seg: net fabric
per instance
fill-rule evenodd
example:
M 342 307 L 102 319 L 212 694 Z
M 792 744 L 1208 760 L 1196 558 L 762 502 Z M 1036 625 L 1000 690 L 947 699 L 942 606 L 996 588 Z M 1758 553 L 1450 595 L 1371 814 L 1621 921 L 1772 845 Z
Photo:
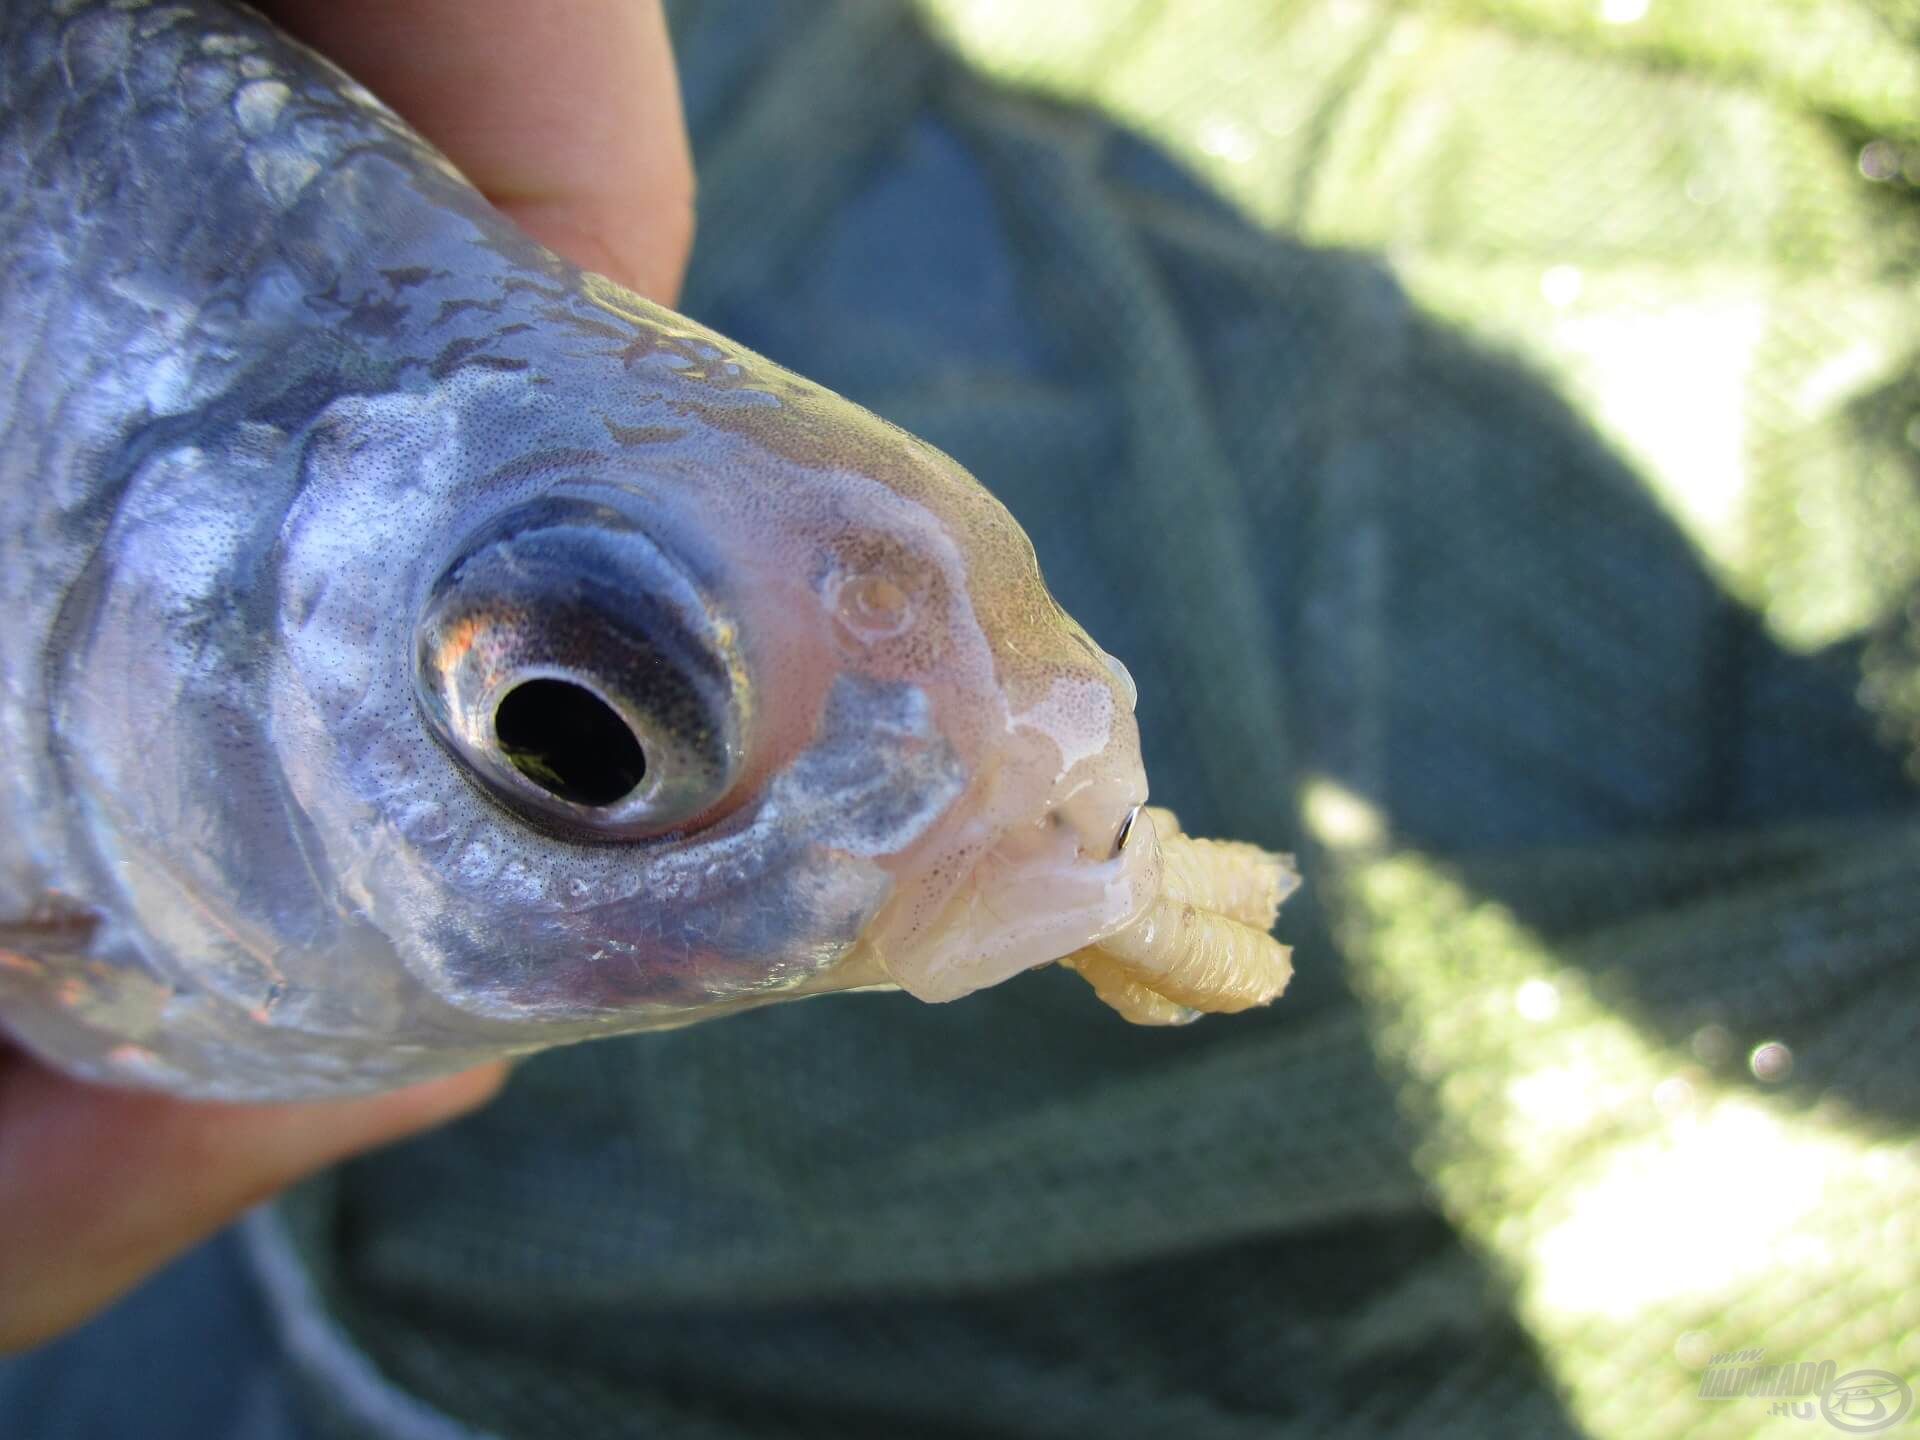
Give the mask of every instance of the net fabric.
M 1746 1435 L 1766 1422 L 1765 1401 L 1700 1399 L 1701 1370 L 1720 1349 L 1920 1372 L 1913 982 L 1920 923 L 1915 557 L 1913 152 L 1920 49 L 1913 6 L 1682 1 L 939 4 L 683 5 L 674 15 L 702 174 L 701 242 L 685 303 L 694 314 L 950 449 L 1015 510 L 1064 606 L 1134 670 L 1154 794 L 1193 830 L 1299 851 L 1307 882 L 1281 915 L 1297 978 L 1274 1010 L 1147 1034 L 1107 1014 L 1072 976 L 1043 972 L 946 1008 L 856 996 L 534 1059 L 486 1114 L 313 1183 L 279 1208 L 326 1325 L 406 1394 L 473 1432 L 513 1436 Z M 287 1361 L 309 1424 L 341 1436 L 381 1432 L 327 1368 Z M 1179 164 L 1079 102 L 1109 108 L 1179 154 Z M 927 37 L 930 23 L 1000 79 L 967 70 Z M 1748 1056 L 1773 1039 L 1793 1058 L 1760 1080 Z
M 1065 95 L 1090 98 L 1167 143 L 1263 222 L 1313 240 L 1385 251 L 1417 300 L 1454 323 L 1529 353 L 1627 456 L 1729 587 L 1797 649 L 1827 644 L 1880 618 L 1920 573 L 1920 502 L 1914 495 L 1917 325 L 1911 290 L 1920 248 L 1915 202 L 1920 173 L 1920 26 L 1912 5 L 1861 0 L 1750 4 L 1734 0 L 1304 0 L 1268 6 L 1213 0 L 1015 6 L 1002 0 L 935 0 L 930 8 L 965 51 L 1000 74 Z

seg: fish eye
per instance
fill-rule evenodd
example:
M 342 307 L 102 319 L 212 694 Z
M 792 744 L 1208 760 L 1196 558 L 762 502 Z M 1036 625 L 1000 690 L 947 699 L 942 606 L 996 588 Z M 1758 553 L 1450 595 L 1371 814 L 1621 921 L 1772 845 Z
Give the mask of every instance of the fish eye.
M 431 588 L 415 629 L 415 696 L 436 738 L 491 797 L 541 827 L 584 839 L 633 839 L 683 828 L 722 804 L 740 775 L 751 711 L 751 689 L 732 625 L 707 593 L 624 513 L 605 504 L 550 497 L 520 506 L 473 535 Z
M 536 678 L 517 684 L 503 694 L 494 712 L 494 731 L 503 756 L 530 781 L 564 801 L 588 807 L 605 807 L 627 797 L 640 783 L 646 772 L 645 750 L 615 709 L 586 686 L 564 679 Z

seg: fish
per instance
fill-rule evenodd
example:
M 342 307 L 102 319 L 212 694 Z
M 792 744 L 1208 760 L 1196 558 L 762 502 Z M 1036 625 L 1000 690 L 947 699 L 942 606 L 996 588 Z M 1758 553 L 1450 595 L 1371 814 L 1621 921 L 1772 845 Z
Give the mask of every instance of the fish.
M 363 87 L 247 10 L 207 0 L 61 0 L 0 6 L 0 738 L 0 1029 L 39 1058 L 88 1080 L 243 1102 L 367 1093 L 568 1042 L 675 1026 L 827 992 L 891 989 L 943 1003 L 1064 959 L 1131 1019 L 1179 1023 L 1234 987 L 1168 981 L 1188 923 L 1264 931 L 1290 881 L 1274 860 L 1229 917 L 1167 887 L 1178 824 L 1147 805 L 1132 678 L 1057 604 L 1014 517 L 951 458 L 862 408 L 536 244 L 495 211 L 448 161 Z M 1270 963 L 1252 1004 L 1286 983 Z

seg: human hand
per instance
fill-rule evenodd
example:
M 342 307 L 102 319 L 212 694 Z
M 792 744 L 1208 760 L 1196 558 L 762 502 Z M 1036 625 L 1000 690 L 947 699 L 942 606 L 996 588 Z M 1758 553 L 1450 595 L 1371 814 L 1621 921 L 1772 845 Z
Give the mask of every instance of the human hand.
M 532 8 L 506 0 L 255 0 L 270 17 L 358 78 L 443 150 L 499 207 L 554 251 L 667 304 L 677 295 L 693 234 L 693 175 L 664 17 L 649 0 L 557 0 Z M 500 1064 L 364 1100 L 254 1106 L 196 1103 L 78 1083 L 0 1045 L 0 1351 L 37 1344 L 84 1320 L 155 1269 L 268 1196 L 328 1164 L 452 1119 L 491 1099 L 505 1079 Z

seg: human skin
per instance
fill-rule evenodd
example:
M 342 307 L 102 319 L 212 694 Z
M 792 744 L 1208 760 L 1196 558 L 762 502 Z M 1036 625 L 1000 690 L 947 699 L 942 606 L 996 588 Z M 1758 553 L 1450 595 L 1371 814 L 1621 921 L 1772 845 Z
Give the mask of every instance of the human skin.
M 670 306 L 677 295 L 693 235 L 694 177 L 664 16 L 652 0 L 549 0 L 536 8 L 501 0 L 254 0 L 258 8 L 365 84 L 442 149 L 503 212 L 560 255 Z M 363 1100 L 253 1106 L 198 1103 L 81 1084 L 0 1046 L 0 1351 L 31 1347 L 79 1324 L 157 1268 L 272 1194 L 329 1164 L 446 1122 L 487 1102 L 505 1080 L 500 1064 Z

